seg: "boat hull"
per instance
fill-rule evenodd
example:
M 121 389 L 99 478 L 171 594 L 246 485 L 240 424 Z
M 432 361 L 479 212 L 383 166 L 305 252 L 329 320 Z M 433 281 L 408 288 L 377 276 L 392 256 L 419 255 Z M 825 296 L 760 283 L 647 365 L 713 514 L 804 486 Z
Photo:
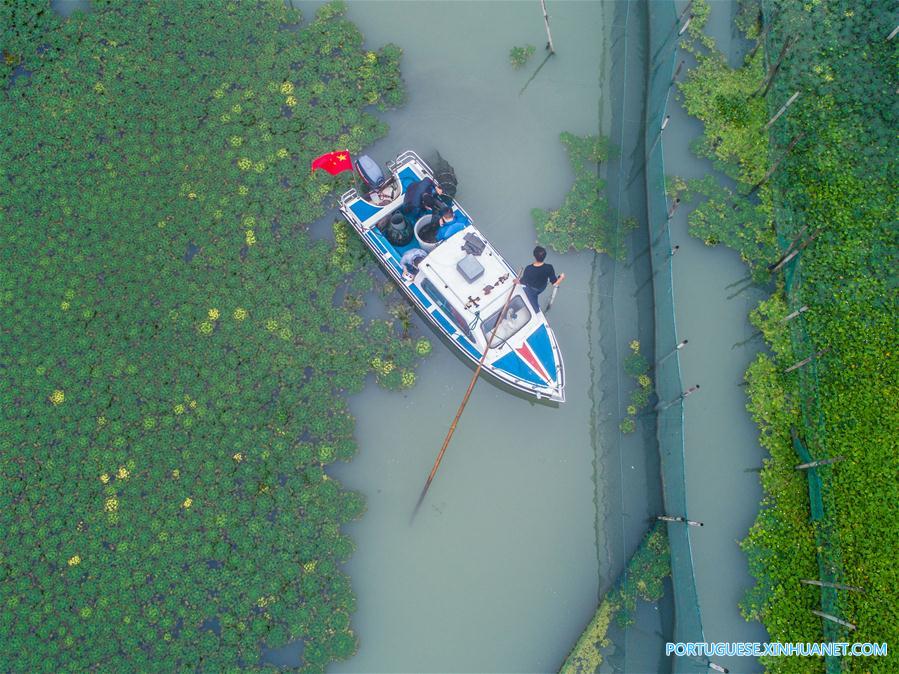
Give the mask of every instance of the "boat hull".
M 489 243 L 486 256 L 478 258 L 488 267 L 484 279 L 496 281 L 481 288 L 484 282 L 466 284 L 462 277 L 453 273 L 451 255 L 459 256 L 457 243 L 467 236 L 484 237 L 472 223 L 430 252 L 415 277 L 405 272 L 400 262 L 402 252 L 387 240 L 377 226 L 401 206 L 406 185 L 425 177 L 433 177 L 433 171 L 413 152 L 407 151 L 388 164 L 395 186 L 392 193 L 368 193 L 365 200 L 353 189 L 340 197 L 340 211 L 389 275 L 419 312 L 463 358 L 477 365 L 484 354 L 493 325 L 487 330 L 481 313 L 494 318 L 511 293 L 513 312 L 521 326 L 513 325 L 508 317 L 500 324 L 499 339 L 494 339 L 482 366 L 484 372 L 516 391 L 540 400 L 564 402 L 564 364 L 554 333 L 541 312 L 532 310 L 520 287 L 514 284 L 516 273 Z M 454 209 L 472 221 L 460 204 L 454 202 Z M 517 330 L 513 336 L 505 335 L 512 329 Z

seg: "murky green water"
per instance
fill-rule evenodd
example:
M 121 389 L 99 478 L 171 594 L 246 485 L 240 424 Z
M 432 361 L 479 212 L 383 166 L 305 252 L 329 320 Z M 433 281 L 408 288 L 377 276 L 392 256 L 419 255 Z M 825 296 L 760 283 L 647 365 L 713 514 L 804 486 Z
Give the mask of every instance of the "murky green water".
M 348 566 L 360 604 L 353 620 L 362 640 L 357 657 L 332 669 L 347 672 L 547 671 L 556 669 L 595 608 L 598 586 L 590 412 L 589 312 L 592 256 L 584 254 L 550 260 L 568 276 L 550 316 L 567 363 L 567 403 L 558 409 L 517 398 L 484 380 L 478 384 L 421 512 L 411 528 L 409 516 L 473 371 L 440 343 L 420 372 L 417 387 L 407 394 L 390 395 L 371 388 L 351 400 L 360 446 L 359 456 L 338 474 L 341 481 L 367 494 L 369 513 L 349 531 L 359 546 Z M 508 63 L 509 48 L 528 42 L 542 48 L 545 38 L 539 3 L 376 3 L 351 3 L 349 17 L 362 28 L 370 45 L 396 40 L 404 49 L 403 71 L 410 97 L 403 109 L 385 115 L 392 133 L 368 152 L 381 162 L 408 147 L 427 155 L 436 148 L 454 165 L 460 180 L 459 199 L 512 264 L 526 264 L 535 240 L 529 209 L 558 207 L 573 177 L 558 136 L 561 131 L 597 133 L 599 125 L 599 78 L 604 7 L 598 3 L 557 3 L 551 26 L 558 51 L 521 97 L 518 93 L 544 54 L 539 50 L 525 69 L 515 72 Z

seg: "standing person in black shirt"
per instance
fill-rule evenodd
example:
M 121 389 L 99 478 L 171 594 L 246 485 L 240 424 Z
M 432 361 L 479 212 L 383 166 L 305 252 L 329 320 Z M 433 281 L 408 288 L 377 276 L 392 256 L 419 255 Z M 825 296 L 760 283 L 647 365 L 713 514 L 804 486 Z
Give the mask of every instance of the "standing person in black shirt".
M 547 287 L 547 282 L 551 282 L 556 287 L 566 278 L 564 273 L 557 276 L 552 265 L 545 263 L 546 251 L 543 247 L 537 246 L 533 252 L 535 262 L 526 267 L 520 280 L 526 295 L 536 311 L 540 311 L 538 296 Z

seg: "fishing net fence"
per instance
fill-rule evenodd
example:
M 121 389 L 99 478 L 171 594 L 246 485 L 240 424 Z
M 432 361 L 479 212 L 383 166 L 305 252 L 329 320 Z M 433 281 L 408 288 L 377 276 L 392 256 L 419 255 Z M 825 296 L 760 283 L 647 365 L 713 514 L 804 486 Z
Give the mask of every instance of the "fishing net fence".
M 650 2 L 648 13 L 648 52 L 644 136 L 646 195 L 655 311 L 656 389 L 659 401 L 657 412 L 657 432 L 666 515 L 687 519 L 683 405 L 684 389 L 680 374 L 678 339 L 674 302 L 669 207 L 666 189 L 663 138 L 667 107 L 675 74 L 677 43 L 681 22 L 673 2 Z M 669 522 L 668 527 L 675 612 L 674 641 L 705 642 L 695 579 L 689 526 L 682 522 Z M 703 672 L 708 670 L 708 660 L 678 656 L 671 667 L 677 673 Z

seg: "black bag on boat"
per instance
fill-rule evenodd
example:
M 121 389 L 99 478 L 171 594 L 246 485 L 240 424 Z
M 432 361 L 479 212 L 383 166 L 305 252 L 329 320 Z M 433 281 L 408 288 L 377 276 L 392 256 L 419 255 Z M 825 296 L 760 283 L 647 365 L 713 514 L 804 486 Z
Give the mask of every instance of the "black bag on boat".
M 478 256 L 482 254 L 486 246 L 485 242 L 475 234 L 470 232 L 465 235 L 462 250 L 474 256 Z

